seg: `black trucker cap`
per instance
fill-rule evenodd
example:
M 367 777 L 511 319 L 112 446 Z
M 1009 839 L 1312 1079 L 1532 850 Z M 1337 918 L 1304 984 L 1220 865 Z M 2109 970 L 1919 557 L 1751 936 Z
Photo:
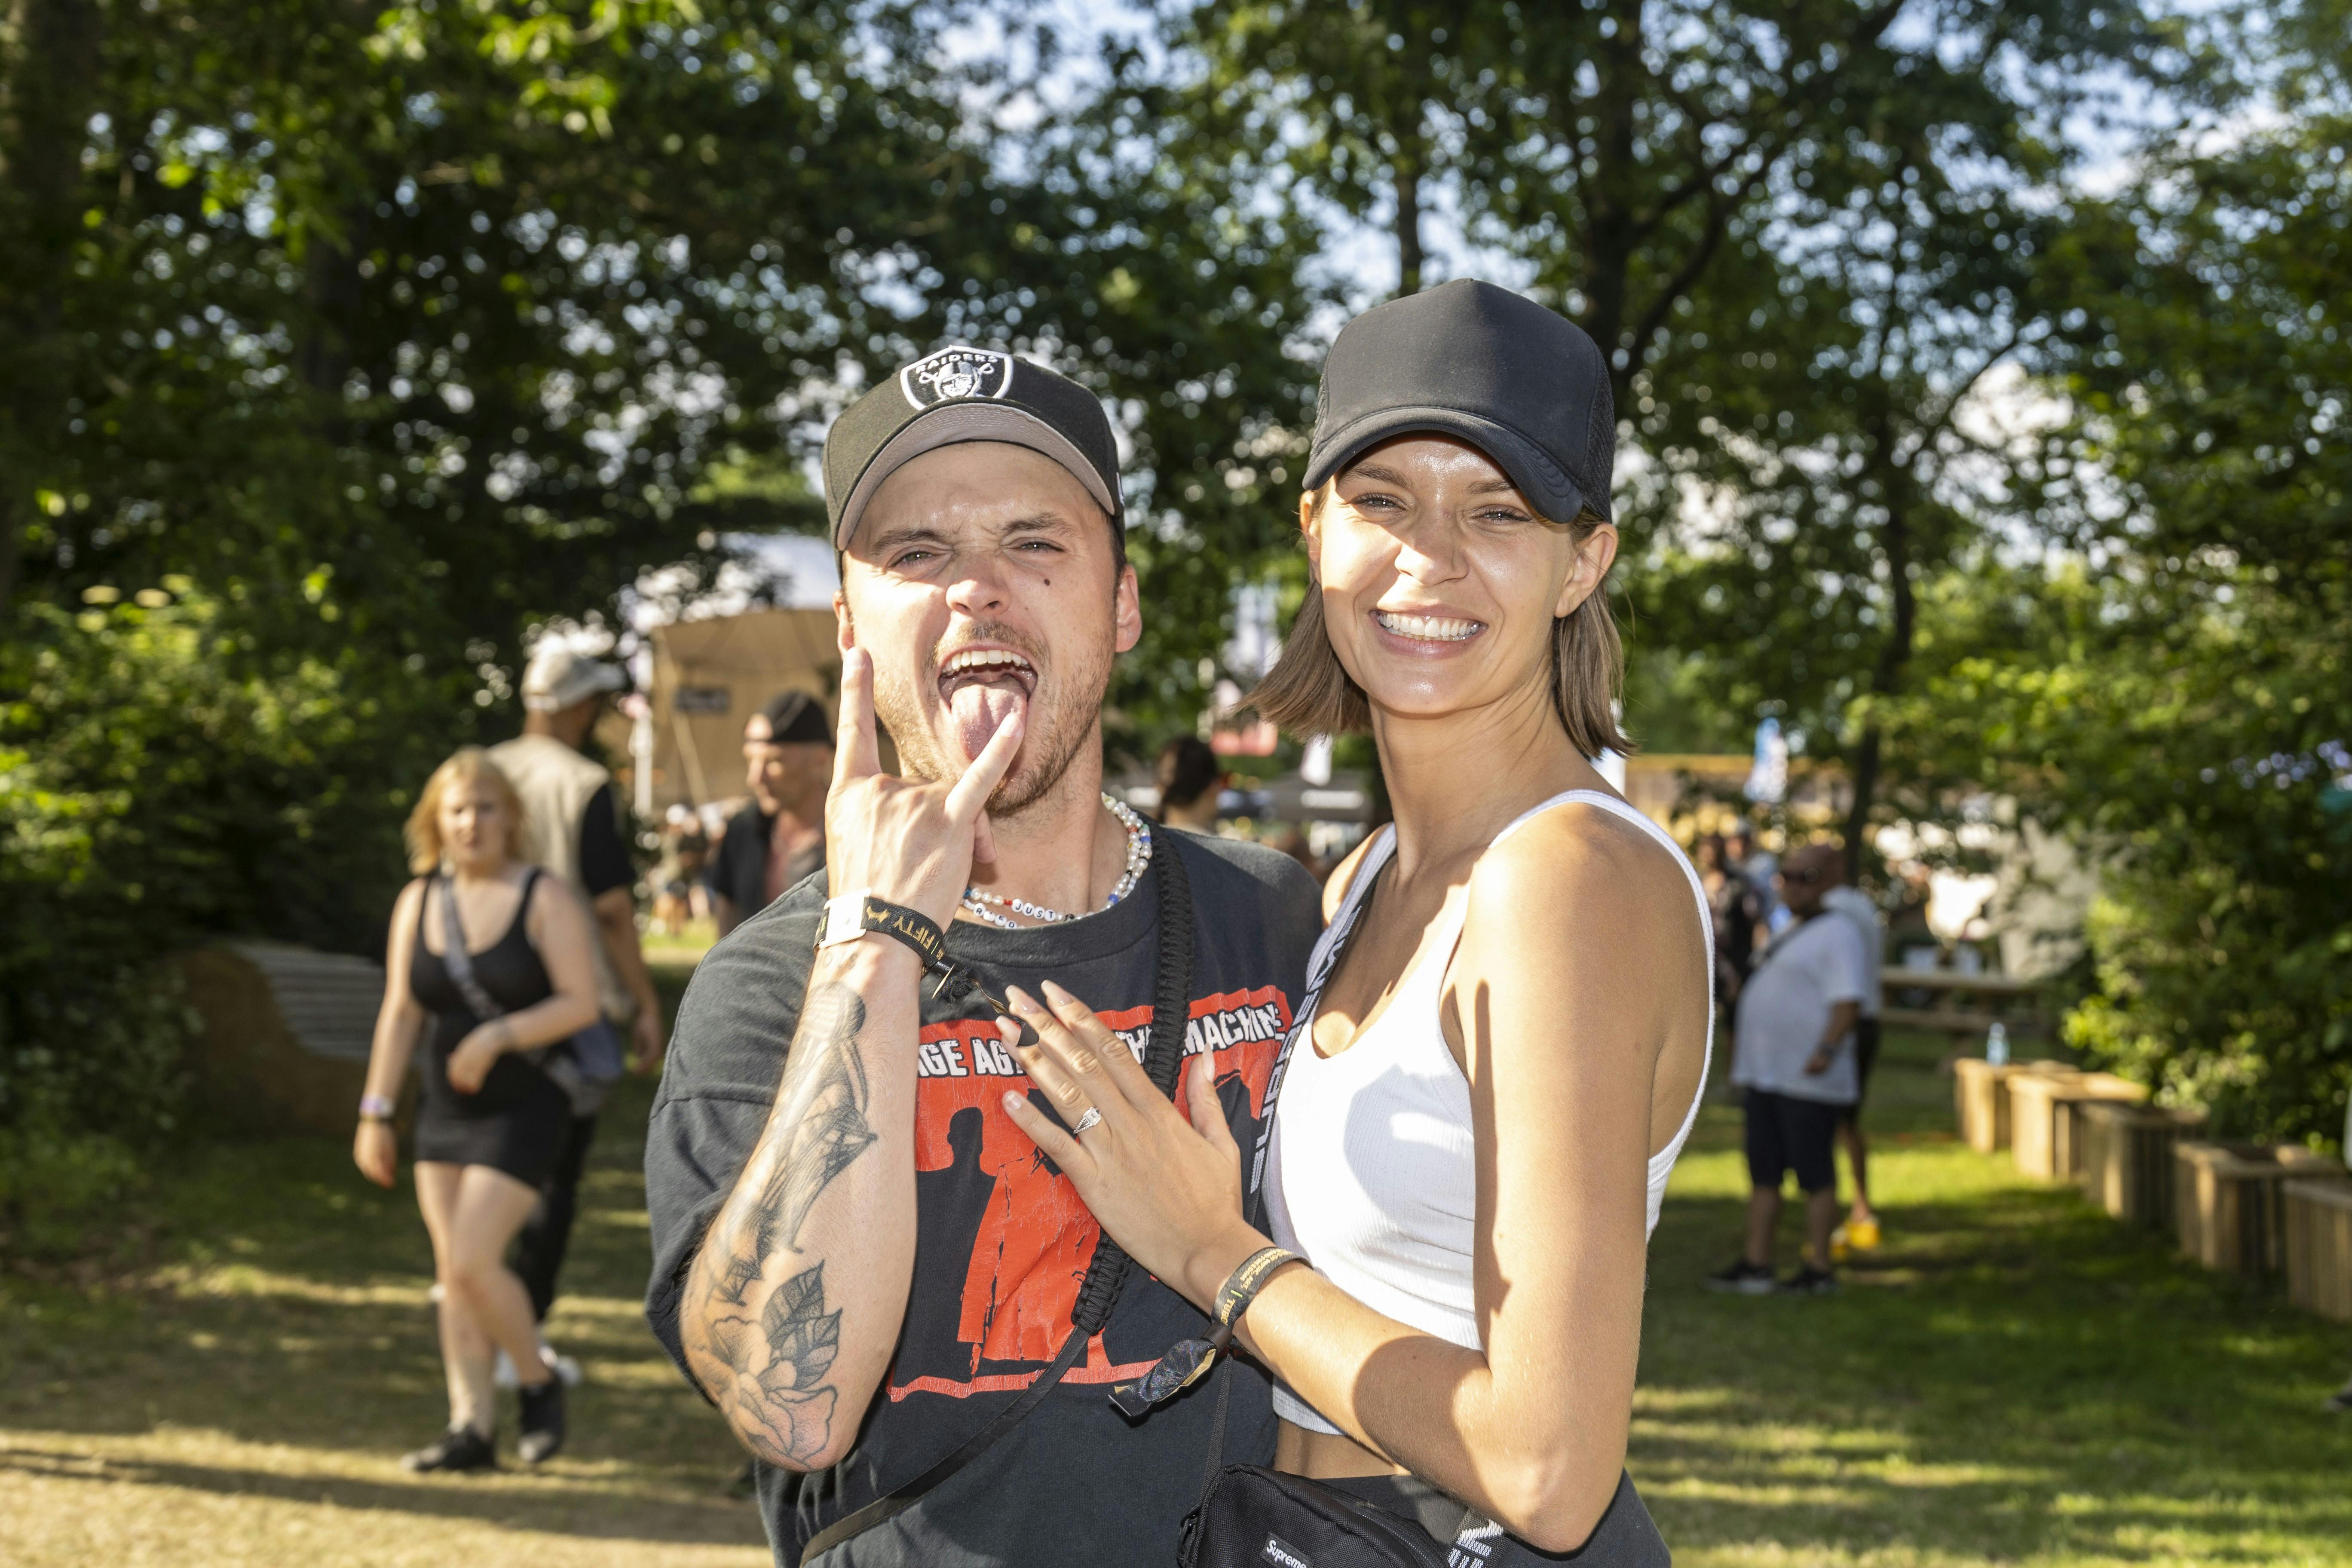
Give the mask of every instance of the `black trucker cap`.
M 1076 478 L 1118 528 L 1123 522 L 1117 447 L 1109 422 L 1094 393 L 1053 371 L 998 351 L 955 345 L 915 361 L 858 399 L 838 418 L 825 439 L 823 459 L 824 488 L 835 549 L 846 549 L 873 495 L 893 470 L 914 458 L 940 447 L 962 442 L 996 441 L 1025 447 L 1056 461 Z
M 1585 508 L 1612 520 L 1611 485 L 1616 432 L 1612 395 L 1604 359 L 1591 337 L 1557 313 L 1510 290 L 1482 281 L 1459 279 L 1377 306 L 1346 324 L 1328 353 L 1319 383 L 1317 423 L 1303 484 L 1313 491 L 1377 443 L 1405 434 L 1433 433 L 1457 437 L 1485 450 L 1545 518 L 1565 523 Z
M 759 711 L 770 727 L 770 742 L 776 744 L 810 743 L 834 744 L 835 733 L 821 702 L 806 691 L 788 689 L 771 699 Z

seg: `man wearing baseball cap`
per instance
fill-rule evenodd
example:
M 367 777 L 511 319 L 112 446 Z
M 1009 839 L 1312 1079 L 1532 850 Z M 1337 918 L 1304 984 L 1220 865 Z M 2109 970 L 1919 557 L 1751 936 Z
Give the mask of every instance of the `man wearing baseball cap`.
M 789 690 L 778 694 L 745 722 L 742 745 L 750 802 L 728 821 L 719 847 L 704 871 L 720 937 L 727 935 L 744 919 L 824 865 L 823 809 L 834 765 L 834 731 L 821 703 L 807 691 Z
M 813 879 L 751 917 L 705 959 L 687 996 L 647 1141 L 654 1264 L 646 1312 L 657 1336 L 758 1458 L 761 1513 L 781 1564 L 1160 1563 L 1214 1466 L 1272 1458 L 1270 1387 L 1255 1368 L 1228 1360 L 1184 1395 L 1131 1420 L 1105 1397 L 1148 1371 L 1171 1340 L 1206 1334 L 1207 1319 L 1110 1246 L 1058 1168 L 1043 1160 L 1006 1111 L 1007 1096 L 1044 1099 L 998 1031 L 994 1003 L 1061 985 L 1086 997 L 1169 1092 L 1206 1081 L 1237 1141 L 1255 1143 L 1268 1077 L 1319 926 L 1317 889 L 1287 856 L 1149 825 L 1101 791 L 1101 706 L 1114 659 L 1140 635 L 1135 573 L 1126 564 L 1116 441 L 1097 395 L 1045 367 L 987 349 L 951 346 L 903 367 L 845 412 L 827 440 L 823 469 L 843 585 L 835 603 L 845 658 L 836 765 L 825 810 L 829 890 Z M 878 772 L 877 719 L 894 739 L 904 777 Z
M 600 939 L 594 950 L 600 1005 L 604 1017 L 631 1039 L 639 1069 L 656 1068 L 664 1049 L 661 1013 L 639 945 L 634 890 L 635 874 L 624 837 L 610 773 L 583 751 L 607 699 L 629 684 L 622 669 L 551 641 L 543 643 L 528 664 L 520 687 L 525 714 L 523 733 L 488 749 L 492 758 L 511 781 L 526 806 L 522 857 L 571 884 L 592 912 Z M 569 1137 L 538 1205 L 517 1238 L 517 1264 L 539 1321 L 551 1310 L 576 1210 L 576 1192 L 597 1121 L 593 1112 L 574 1116 Z M 577 1381 L 577 1368 L 542 1345 L 542 1354 L 570 1381 Z

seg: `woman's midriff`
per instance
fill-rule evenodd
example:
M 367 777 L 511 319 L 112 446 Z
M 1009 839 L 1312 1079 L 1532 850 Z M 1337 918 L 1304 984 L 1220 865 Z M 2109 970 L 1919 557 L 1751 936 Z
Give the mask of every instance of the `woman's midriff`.
M 1345 1436 L 1313 1432 L 1285 1420 L 1278 1422 L 1277 1445 L 1275 1468 L 1284 1472 L 1323 1479 L 1410 1473 Z

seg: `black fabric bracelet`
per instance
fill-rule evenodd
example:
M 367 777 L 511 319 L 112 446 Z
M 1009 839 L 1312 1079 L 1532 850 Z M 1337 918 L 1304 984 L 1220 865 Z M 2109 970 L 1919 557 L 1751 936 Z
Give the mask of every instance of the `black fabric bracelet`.
M 1229 1348 L 1238 1321 L 1272 1275 L 1286 1264 L 1306 1260 L 1282 1247 L 1271 1245 L 1252 1254 L 1232 1273 L 1213 1301 L 1213 1326 L 1207 1339 L 1189 1338 L 1177 1342 L 1135 1383 L 1116 1384 L 1108 1396 L 1114 1406 L 1129 1418 L 1140 1418 L 1155 1405 L 1183 1390 L 1207 1373 L 1219 1355 Z
M 1213 1316 L 1219 1326 L 1231 1331 L 1276 1270 L 1286 1263 L 1304 1261 L 1297 1255 L 1277 1246 L 1268 1246 L 1251 1255 L 1239 1265 L 1218 1292 L 1213 1305 Z
M 958 1006 L 975 997 L 985 1003 L 998 1016 L 1013 1017 L 1022 1026 L 1022 1045 L 1034 1045 L 1037 1039 L 1034 1029 L 1013 1012 L 1008 1004 L 987 990 L 971 972 L 947 956 L 945 935 L 939 927 L 919 911 L 859 892 L 827 900 L 816 942 L 819 950 L 868 932 L 892 937 L 910 948 L 923 960 L 925 972 L 935 976 L 934 995 Z
M 820 948 L 853 939 L 865 932 L 891 936 L 915 951 L 928 967 L 946 959 L 945 937 L 940 927 L 916 910 L 877 899 L 869 892 L 859 891 L 827 900 L 816 942 Z

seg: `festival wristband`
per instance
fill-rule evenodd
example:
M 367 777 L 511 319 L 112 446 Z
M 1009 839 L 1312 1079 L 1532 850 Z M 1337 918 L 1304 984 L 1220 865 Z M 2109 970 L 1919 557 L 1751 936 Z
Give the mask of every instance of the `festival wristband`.
M 1276 1270 L 1287 1263 L 1304 1261 L 1297 1255 L 1277 1246 L 1268 1246 L 1249 1256 L 1231 1275 L 1214 1298 L 1212 1315 L 1219 1326 L 1230 1331 L 1247 1310 Z
M 825 901 L 816 947 L 822 949 L 859 940 L 870 932 L 891 936 L 911 948 L 931 967 L 945 962 L 945 939 L 940 928 L 915 910 L 877 900 L 869 889 L 860 889 L 830 898 Z
M 362 1096 L 359 1107 L 359 1116 L 362 1121 L 387 1121 L 393 1118 L 395 1110 L 394 1101 L 383 1096 L 370 1094 Z
M 1037 1038 L 1034 1027 L 1015 1015 L 1005 1001 L 987 990 L 971 973 L 949 960 L 942 931 L 917 910 L 875 899 L 869 890 L 858 890 L 826 900 L 816 944 L 819 950 L 860 940 L 868 933 L 886 934 L 906 944 L 924 960 L 924 971 L 937 976 L 933 994 L 953 1006 L 978 996 L 1000 1017 L 1013 1017 L 1022 1029 L 1020 1045 L 1034 1046 Z
M 1214 1325 L 1208 1339 L 1187 1339 L 1178 1342 L 1137 1382 L 1114 1385 L 1109 1401 L 1129 1418 L 1140 1418 L 1153 1406 L 1199 1381 L 1231 1343 L 1236 1323 L 1274 1273 L 1286 1264 L 1305 1261 L 1297 1255 L 1275 1245 L 1256 1250 L 1237 1268 L 1216 1294 L 1212 1306 Z

